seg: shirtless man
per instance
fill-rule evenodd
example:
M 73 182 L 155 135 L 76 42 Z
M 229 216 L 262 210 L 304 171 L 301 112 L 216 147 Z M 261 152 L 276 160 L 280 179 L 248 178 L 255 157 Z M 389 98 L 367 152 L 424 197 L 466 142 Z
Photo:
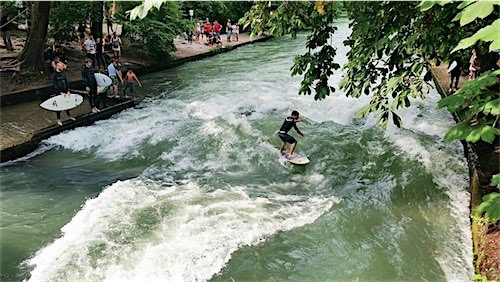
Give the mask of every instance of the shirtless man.
M 128 97 L 126 95 L 126 90 L 129 88 L 133 98 L 135 98 L 135 96 L 134 85 L 136 80 L 138 84 L 141 88 L 142 86 L 142 85 L 135 74 L 130 67 L 126 72 L 124 82 L 125 80 L 125 86 L 123 90 L 124 97 Z

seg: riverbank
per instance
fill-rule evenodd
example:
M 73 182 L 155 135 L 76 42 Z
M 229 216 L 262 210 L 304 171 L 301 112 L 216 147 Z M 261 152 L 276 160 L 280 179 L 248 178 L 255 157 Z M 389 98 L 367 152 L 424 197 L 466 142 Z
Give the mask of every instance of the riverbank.
M 489 185 L 491 181 L 491 177 L 499 172 L 499 154 L 495 152 L 494 145 L 483 142 L 471 143 L 463 141 L 464 149 L 469 165 L 471 202 L 470 207 L 474 253 L 474 264 L 476 273 L 487 278 L 490 281 L 498 281 L 500 278 L 500 228 L 498 223 L 494 226 L 490 226 L 486 224 L 483 218 L 474 211 L 481 202 L 485 192 L 492 190 Z M 444 97 L 453 94 L 449 92 L 450 77 L 447 71 L 448 65 L 442 64 L 438 67 L 434 67 L 432 70 L 438 92 Z M 465 76 L 461 76 L 459 82 L 459 88 L 469 79 Z M 458 117 L 454 115 L 455 121 L 459 121 Z
M 3 77 L 1 92 L 0 133 L 3 136 L 0 143 L 0 158 L 2 163 L 28 154 L 35 149 L 40 141 L 64 130 L 90 124 L 98 120 L 107 118 L 124 109 L 134 106 L 148 95 L 139 88 L 137 92 L 137 99 L 114 99 L 104 98 L 107 105 L 100 113 L 96 114 L 91 113 L 87 100 L 71 112 L 77 118 L 76 122 L 66 121 L 63 127 L 58 127 L 54 124 L 55 120 L 55 114 L 42 109 L 38 106 L 40 102 L 46 99 L 51 95 L 52 87 L 49 79 L 34 81 L 26 84 L 26 88 L 13 83 L 7 83 L 8 77 Z M 223 37 L 223 45 L 217 48 L 201 43 L 190 43 L 183 39 L 174 40 L 177 51 L 172 54 L 172 60 L 156 61 L 145 58 L 139 51 L 137 57 L 130 57 L 133 53 L 125 51 L 122 62 L 123 66 L 132 68 L 140 78 L 141 75 L 180 65 L 187 62 L 197 60 L 231 50 L 238 47 L 271 38 L 266 36 L 251 38 L 246 34 L 241 34 L 238 41 L 229 42 Z M 67 73 L 71 89 L 82 90 L 80 78 L 80 70 L 78 62 L 84 60 L 84 53 L 69 51 L 67 59 L 69 60 Z M 20 41 L 19 36 L 13 45 L 18 46 Z M 6 50 L 2 49 L 0 54 L 5 55 Z M 20 52 L 17 48 L 15 53 Z M 9 88 L 13 92 L 8 92 Z

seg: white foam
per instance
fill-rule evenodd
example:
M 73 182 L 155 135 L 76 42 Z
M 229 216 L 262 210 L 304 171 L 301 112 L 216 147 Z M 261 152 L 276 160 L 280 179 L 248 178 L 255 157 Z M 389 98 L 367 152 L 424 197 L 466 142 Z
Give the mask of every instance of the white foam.
M 266 197 L 250 197 L 244 187 L 234 187 L 229 190 L 216 190 L 208 194 L 204 188 L 191 181 L 181 185 L 161 185 L 137 179 L 128 181 L 117 182 L 105 190 L 96 198 L 87 201 L 84 206 L 67 225 L 62 228 L 62 237 L 39 251 L 28 263 L 33 268 L 30 281 L 74 281 L 78 280 L 93 281 L 196 281 L 209 279 L 221 270 L 231 257 L 231 254 L 243 245 L 255 245 L 278 231 L 285 231 L 311 223 L 322 214 L 331 208 L 336 199 L 271 193 Z

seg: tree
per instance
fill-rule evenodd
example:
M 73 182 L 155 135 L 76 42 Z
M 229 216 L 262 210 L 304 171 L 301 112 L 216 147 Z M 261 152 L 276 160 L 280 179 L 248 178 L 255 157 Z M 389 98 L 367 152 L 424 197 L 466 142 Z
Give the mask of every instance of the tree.
M 121 2 L 121 11 L 115 15 L 117 20 L 122 23 L 123 27 L 127 29 L 127 36 L 133 44 L 141 45 L 137 48 L 143 48 L 151 56 L 158 58 L 169 58 L 171 52 L 176 50 L 173 41 L 176 36 L 185 34 L 191 27 L 186 15 L 181 12 L 181 3 L 169 1 L 164 4 L 158 6 L 158 9 L 150 9 L 148 17 L 137 17 L 134 11 L 138 9 L 145 9 L 145 3 L 137 6 L 140 2 Z M 132 16 L 134 20 L 129 20 Z
M 28 2 L 28 5 L 31 5 L 31 23 L 37 23 L 30 26 L 26 44 L 22 51 L 16 60 L 20 68 L 21 74 L 24 73 L 36 74 L 45 71 L 46 67 L 43 54 L 44 49 L 47 36 L 50 8 L 50 1 L 38 1 L 36 2 Z

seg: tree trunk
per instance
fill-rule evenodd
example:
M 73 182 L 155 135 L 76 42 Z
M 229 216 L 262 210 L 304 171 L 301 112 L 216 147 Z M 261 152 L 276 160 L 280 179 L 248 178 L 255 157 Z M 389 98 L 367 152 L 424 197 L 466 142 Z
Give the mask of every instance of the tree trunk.
M 50 5 L 50 1 L 39 1 L 33 3 L 31 14 L 32 14 L 31 23 L 37 23 L 30 26 L 27 40 L 25 45 L 17 60 L 19 63 L 21 72 L 38 73 L 45 71 L 46 67 L 43 54 L 47 35 L 49 19 Z
M 102 38 L 103 32 L 102 33 L 103 27 L 103 21 L 104 13 L 103 15 L 104 7 L 104 1 L 100 1 L 93 4 L 97 6 L 95 9 L 97 14 L 92 14 L 91 19 L 91 33 L 94 37 L 94 39 L 98 38 Z

